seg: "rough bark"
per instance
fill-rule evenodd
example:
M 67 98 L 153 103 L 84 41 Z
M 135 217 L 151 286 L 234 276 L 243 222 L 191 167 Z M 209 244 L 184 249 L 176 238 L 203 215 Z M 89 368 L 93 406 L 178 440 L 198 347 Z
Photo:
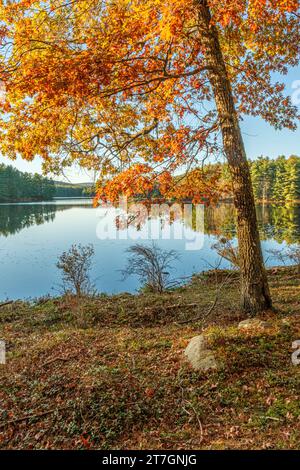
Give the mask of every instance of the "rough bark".
M 237 212 L 237 226 L 241 275 L 241 298 L 242 308 L 253 315 L 266 309 L 271 308 L 272 304 L 261 248 L 250 172 L 233 97 L 232 89 L 220 45 L 217 28 L 212 24 L 210 12 L 206 0 L 196 0 L 199 27 L 203 43 L 205 59 L 208 67 L 208 75 L 213 91 L 221 127 L 224 151 L 228 160 L 233 186 L 235 207 Z

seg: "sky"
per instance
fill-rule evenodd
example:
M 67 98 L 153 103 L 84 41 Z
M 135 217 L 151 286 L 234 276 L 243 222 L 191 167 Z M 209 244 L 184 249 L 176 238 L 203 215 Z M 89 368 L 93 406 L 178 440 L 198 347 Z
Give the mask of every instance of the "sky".
M 280 155 L 300 155 L 300 123 L 297 131 L 282 130 L 284 131 L 277 131 L 260 118 L 246 117 L 241 123 L 241 127 L 248 158 L 252 160 L 261 155 L 268 156 L 271 158 L 275 158 Z M 294 104 L 298 106 L 300 114 L 300 66 L 290 70 L 287 76 L 283 77 L 276 77 L 276 79 L 284 82 L 286 86 L 286 94 L 292 96 Z M 12 165 L 21 171 L 41 173 L 41 160 L 36 158 L 33 162 L 24 161 L 20 159 L 13 161 L 0 155 L 0 162 Z M 65 171 L 66 178 L 62 177 L 56 179 L 77 183 L 93 181 L 93 173 L 86 170 L 81 170 L 77 167 Z

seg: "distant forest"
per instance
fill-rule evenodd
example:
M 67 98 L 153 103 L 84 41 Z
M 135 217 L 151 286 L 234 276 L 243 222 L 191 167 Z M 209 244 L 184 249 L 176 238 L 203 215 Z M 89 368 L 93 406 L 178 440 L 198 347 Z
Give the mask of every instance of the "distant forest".
M 62 182 L 58 182 L 36 174 L 23 173 L 12 167 L 0 164 L 0 202 L 21 201 L 37 201 L 50 200 L 55 197 L 92 197 L 94 193 L 93 186 L 88 184 L 74 184 Z M 284 156 L 280 156 L 274 160 L 267 157 L 260 157 L 254 161 L 250 162 L 252 180 L 255 198 L 259 201 L 275 201 L 279 202 L 300 201 L 300 157 L 296 156 L 291 156 L 287 158 Z M 227 184 L 230 179 L 228 165 L 221 165 L 222 178 Z
M 255 198 L 258 200 L 273 201 L 271 200 L 284 202 L 300 200 L 300 157 L 296 156 L 291 156 L 287 158 L 284 156 L 280 156 L 276 159 L 270 159 L 266 157 L 260 157 L 251 163 L 251 170 L 252 180 Z
M 255 198 L 257 201 L 292 202 L 300 201 L 300 157 L 296 156 L 284 157 L 286 156 L 280 156 L 275 159 L 261 156 L 255 160 L 249 161 L 253 188 Z M 227 163 L 221 166 L 222 180 L 226 183 L 231 180 Z
M 56 190 L 55 197 L 93 197 L 94 193 L 94 190 L 92 185 L 82 184 L 84 185 L 68 183 L 60 182 L 55 182 L 55 188 Z
M 55 197 L 79 197 L 92 196 L 92 188 L 87 185 L 79 185 L 60 182 L 56 182 L 53 180 L 42 176 L 38 174 L 23 173 L 11 166 L 0 164 L 0 202 L 34 201 L 44 201 L 51 200 Z

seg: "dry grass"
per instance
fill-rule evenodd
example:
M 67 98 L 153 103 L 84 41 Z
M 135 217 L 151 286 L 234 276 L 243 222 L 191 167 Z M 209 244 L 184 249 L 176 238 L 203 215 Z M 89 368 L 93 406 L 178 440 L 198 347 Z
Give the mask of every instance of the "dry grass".
M 300 436 L 300 368 L 291 364 L 292 342 L 300 338 L 300 286 L 296 270 L 291 269 L 273 269 L 270 274 L 271 286 L 277 313 L 266 312 L 265 316 L 272 322 L 273 327 L 267 332 L 242 333 L 236 326 L 241 318 L 236 308 L 238 300 L 238 284 L 235 278 L 224 289 L 212 316 L 202 322 L 179 325 L 179 321 L 206 313 L 215 298 L 215 273 L 195 277 L 190 285 L 162 295 L 144 294 L 135 297 L 127 294 L 86 300 L 79 303 L 71 298 L 54 299 L 30 305 L 20 302 L 2 308 L 0 312 L 0 338 L 7 341 L 7 364 L 0 366 L 0 449 L 74 449 L 85 448 L 152 449 L 299 448 Z M 198 334 L 204 328 L 210 328 L 212 346 L 217 354 L 221 367 L 219 371 L 207 374 L 192 371 L 182 358 L 182 353 L 190 338 Z M 220 272 L 218 282 L 228 273 Z

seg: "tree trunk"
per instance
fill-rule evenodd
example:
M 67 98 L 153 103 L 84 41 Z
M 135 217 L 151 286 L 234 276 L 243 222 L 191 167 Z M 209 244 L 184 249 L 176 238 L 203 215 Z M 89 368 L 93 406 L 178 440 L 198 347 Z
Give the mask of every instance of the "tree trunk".
M 224 151 L 228 161 L 233 184 L 234 202 L 237 213 L 237 227 L 239 247 L 239 255 L 241 274 L 241 296 L 242 308 L 253 315 L 266 309 L 271 308 L 272 304 L 262 254 L 257 221 L 254 198 L 249 167 L 235 107 L 231 85 L 226 68 L 219 41 L 217 28 L 211 22 L 211 16 L 206 0 L 196 0 L 198 12 L 198 22 L 204 49 L 203 53 L 208 67 L 208 74 L 214 95 L 222 132 Z

